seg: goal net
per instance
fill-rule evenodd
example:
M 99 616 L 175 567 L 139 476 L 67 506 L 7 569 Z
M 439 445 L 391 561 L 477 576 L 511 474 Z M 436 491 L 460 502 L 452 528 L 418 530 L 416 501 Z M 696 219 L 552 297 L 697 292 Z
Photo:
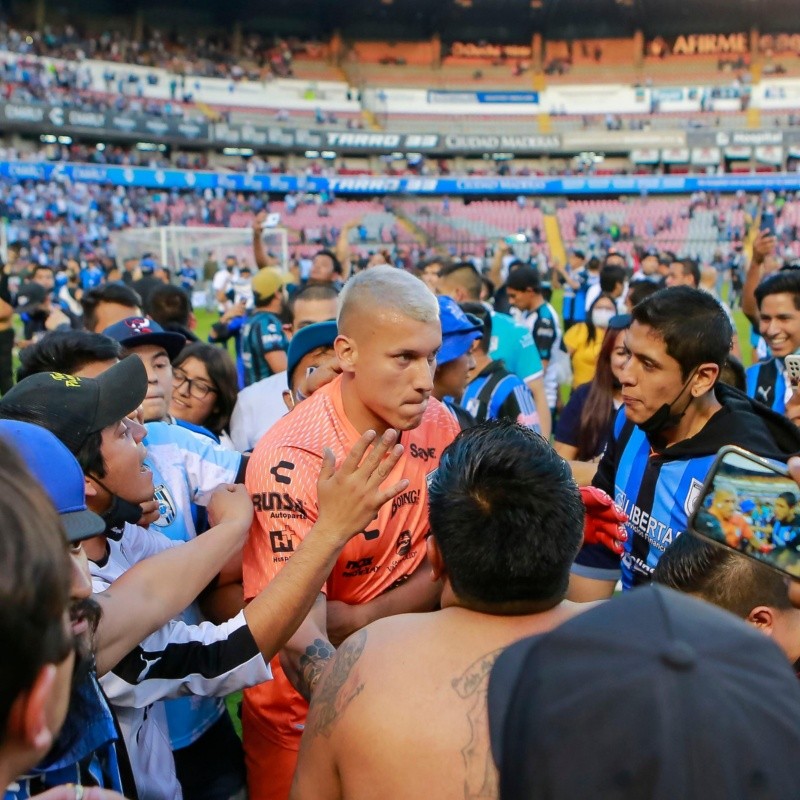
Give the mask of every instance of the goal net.
M 150 228 L 129 229 L 111 233 L 111 239 L 117 264 L 121 267 L 133 260 L 137 262 L 146 254 L 150 254 L 160 265 L 167 266 L 174 274 L 183 264 L 187 258 L 199 273 L 204 263 L 209 259 L 221 264 L 227 255 L 235 255 L 240 263 L 249 263 L 255 268 L 253 253 L 251 228 L 162 226 Z M 266 252 L 277 260 L 277 265 L 284 270 L 288 270 L 288 242 L 287 231 L 283 228 L 273 227 L 264 229 L 263 234 Z

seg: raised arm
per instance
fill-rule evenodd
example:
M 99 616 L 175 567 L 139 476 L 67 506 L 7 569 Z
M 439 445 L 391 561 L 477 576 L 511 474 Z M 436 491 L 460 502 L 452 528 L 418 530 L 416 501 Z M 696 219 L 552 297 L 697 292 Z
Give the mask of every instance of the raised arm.
M 243 486 L 224 486 L 214 494 L 208 508 L 211 521 L 216 523 L 210 530 L 188 543 L 177 545 L 138 563 L 122 575 L 106 590 L 94 595 L 103 612 L 96 634 L 95 646 L 98 675 L 104 674 L 140 642 L 186 608 L 214 578 L 222 565 L 238 552 L 243 545 L 252 519 L 252 505 Z

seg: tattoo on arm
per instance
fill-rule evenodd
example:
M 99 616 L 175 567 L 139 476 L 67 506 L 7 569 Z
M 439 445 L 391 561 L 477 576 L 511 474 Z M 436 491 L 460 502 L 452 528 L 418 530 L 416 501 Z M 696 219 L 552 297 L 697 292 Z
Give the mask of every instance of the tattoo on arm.
M 297 688 L 305 699 L 309 701 L 315 689 L 317 683 L 328 662 L 335 656 L 336 651 L 330 642 L 320 638 L 316 638 L 313 643 L 306 648 L 304 653 L 299 660 L 299 678 L 300 684 Z
M 355 667 L 363 652 L 367 637 L 367 630 L 361 630 L 349 638 L 338 650 L 325 676 L 315 691 L 310 708 L 304 734 L 311 737 L 322 735 L 328 738 L 337 719 L 346 709 L 349 704 L 362 692 L 364 685 Z
M 461 750 L 464 761 L 464 800 L 477 800 L 488 797 L 498 797 L 498 774 L 492 758 L 489 737 L 487 699 L 489 676 L 493 665 L 503 648 L 484 654 L 469 666 L 459 677 L 452 680 L 450 685 L 464 704 L 464 712 L 470 727 L 470 739 Z

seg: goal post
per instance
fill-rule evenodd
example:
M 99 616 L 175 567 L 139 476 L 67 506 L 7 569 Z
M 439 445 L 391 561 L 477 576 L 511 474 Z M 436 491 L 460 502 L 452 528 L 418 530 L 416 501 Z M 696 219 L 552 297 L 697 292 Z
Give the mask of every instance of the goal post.
M 117 265 L 122 268 L 131 261 L 138 261 L 146 254 L 151 254 L 160 265 L 168 267 L 173 274 L 181 267 L 185 259 L 189 259 L 196 269 L 201 270 L 204 263 L 210 259 L 222 264 L 226 255 L 235 255 L 240 263 L 249 263 L 255 268 L 252 243 L 252 227 L 234 228 L 194 226 L 160 226 L 148 228 L 133 228 L 111 233 L 111 240 Z M 272 227 L 262 230 L 266 252 L 276 259 L 280 268 L 286 272 L 289 264 L 288 233 L 285 228 Z

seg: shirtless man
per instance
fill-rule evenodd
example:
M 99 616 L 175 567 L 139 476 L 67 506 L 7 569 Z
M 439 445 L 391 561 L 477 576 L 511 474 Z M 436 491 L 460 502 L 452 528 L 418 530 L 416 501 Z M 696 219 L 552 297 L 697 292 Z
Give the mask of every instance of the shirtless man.
M 583 538 L 583 512 L 580 496 L 567 465 L 539 435 L 505 420 L 465 431 L 444 453 L 428 489 L 431 535 L 426 542 L 432 577 L 444 580 L 440 612 L 396 616 L 374 622 L 347 639 L 318 681 L 313 695 L 291 795 L 292 800 L 389 798 L 393 800 L 497 798 L 497 776 L 489 749 L 486 694 L 490 670 L 501 650 L 518 639 L 550 630 L 583 609 L 565 601 L 570 566 Z
M 255 508 L 255 517 L 243 555 L 244 598 L 255 597 L 280 571 L 312 527 L 317 515 L 317 495 L 314 481 L 325 449 L 331 449 L 338 463 L 359 435 L 370 429 L 381 435 L 390 428 L 398 431 L 403 453 L 387 480 L 406 483 L 401 493 L 382 508 L 374 521 L 343 550 L 327 580 L 327 629 L 334 644 L 376 619 L 394 614 L 431 610 L 438 601 L 439 586 L 431 582 L 425 562 L 425 537 L 428 532 L 426 480 L 459 430 L 455 419 L 432 395 L 436 356 L 442 342 L 438 302 L 422 282 L 402 270 L 380 265 L 351 278 L 341 294 L 334 350 L 343 374 L 315 392 L 269 430 L 254 450 L 245 482 Z M 305 699 L 293 689 L 275 658 L 273 685 L 245 691 L 243 710 L 243 730 L 250 800 L 285 800 L 289 793 L 307 707 Z M 312 661 L 319 653 L 307 654 Z

